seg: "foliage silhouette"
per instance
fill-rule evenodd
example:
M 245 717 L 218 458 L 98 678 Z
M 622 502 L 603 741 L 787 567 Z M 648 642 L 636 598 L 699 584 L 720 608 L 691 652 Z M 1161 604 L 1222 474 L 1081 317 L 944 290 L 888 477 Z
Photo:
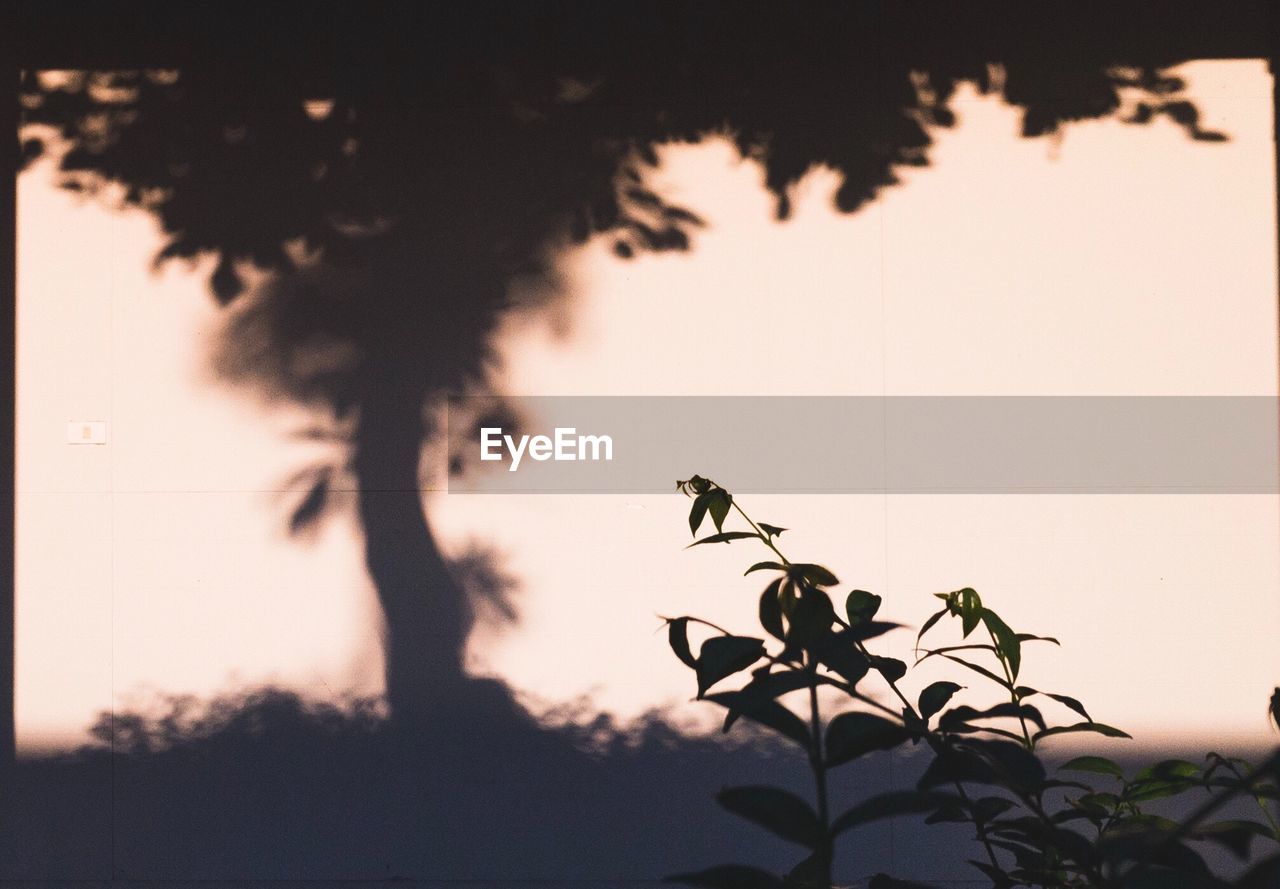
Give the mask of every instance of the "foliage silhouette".
M 933 46 L 922 58 L 890 6 L 683 3 L 623 17 L 603 4 L 476 4 L 473 11 L 381 6 L 362 27 L 380 31 L 381 62 L 350 65 L 197 64 L 183 70 L 83 71 L 56 77 L 27 70 L 20 83 L 28 162 L 56 141 L 64 186 L 113 196 L 154 213 L 167 238 L 157 261 L 214 256 L 211 290 L 220 303 L 247 302 L 230 323 L 223 370 L 271 395 L 325 408 L 349 446 L 369 569 L 384 608 L 388 697 L 397 716 L 418 718 L 462 689 L 461 651 L 471 619 L 471 605 L 442 560 L 420 500 L 421 447 L 438 433 L 433 410 L 447 394 L 488 387 L 493 330 L 508 311 L 547 310 L 554 287 L 554 251 L 566 242 L 607 235 L 619 255 L 688 248 L 699 221 L 695 208 L 674 206 L 648 184 L 657 145 L 724 133 L 762 166 L 780 218 L 790 214 L 789 188 L 814 165 L 828 165 L 843 177 L 835 203 L 849 213 L 895 182 L 900 167 L 925 165 L 934 129 L 954 123 L 951 99 L 965 82 L 1021 107 L 1025 136 L 1052 134 L 1068 123 L 1113 115 L 1135 124 L 1170 118 L 1196 139 L 1212 140 L 1178 79 L 1162 72 L 1185 57 L 1142 30 L 1086 38 L 1039 27 L 984 49 Z M 328 466 L 313 473 L 293 525 L 301 530 L 324 512 L 337 470 Z M 534 300 L 513 299 L 511 281 L 522 276 L 543 280 Z M 269 273 L 269 281 L 243 297 L 249 265 Z
M 997 887 L 1140 889 L 1144 887 L 1258 887 L 1273 885 L 1280 867 L 1280 748 L 1261 767 L 1210 752 L 1203 767 L 1184 760 L 1163 760 L 1127 778 L 1121 765 L 1101 756 L 1077 756 L 1061 766 L 1053 777 L 1038 753 L 1045 739 L 1072 732 L 1128 739 L 1125 732 L 1094 720 L 1079 699 L 1022 685 L 1023 649 L 1033 643 L 1060 644 L 1057 639 L 1015 631 L 970 588 L 934 595 L 944 603 L 916 635 L 917 663 L 944 658 L 998 691 L 1002 701 L 977 707 L 952 702 L 966 688 L 950 680 L 933 681 L 912 702 L 898 684 L 910 670 L 903 661 L 874 654 L 867 643 L 901 626 L 876 619 L 882 597 L 853 589 L 840 616 L 828 591 L 838 579 L 821 565 L 788 561 L 776 541 L 785 529 L 753 521 L 725 488 L 696 474 L 676 487 L 693 499 L 688 523 L 695 537 L 709 516 L 716 531 L 690 545 L 753 540 L 765 545 L 776 559 L 747 568 L 777 573 L 759 597 L 759 624 L 778 649 L 770 652 L 767 639 L 736 635 L 703 619 L 686 616 L 667 619 L 670 648 L 697 676 L 697 696 L 726 708 L 725 732 L 740 720 L 755 722 L 804 749 L 813 777 L 815 806 L 783 789 L 758 786 L 727 788 L 716 798 L 724 808 L 808 850 L 805 858 L 784 876 L 740 864 L 677 875 L 671 880 L 710 889 L 742 887 L 832 889 L 834 840 L 845 832 L 881 819 L 924 814 L 927 822 L 970 824 L 985 857 L 968 861 Z M 836 817 L 829 806 L 829 773 L 838 766 L 909 743 L 926 745 L 933 757 L 914 791 L 895 790 L 865 799 Z M 1217 843 L 1253 867 L 1235 882 L 1218 877 L 1190 842 Z M 1146 804 L 1197 790 L 1209 791 L 1209 799 L 1179 823 L 1147 809 Z M 960 643 L 921 649 L 920 641 L 944 619 L 960 621 Z M 1239 796 L 1254 798 L 1263 819 L 1209 820 Z M 830 690 L 861 706 L 824 718 L 820 694 Z M 858 686 L 873 672 L 896 700 L 891 707 Z M 1072 722 L 1051 725 L 1039 707 L 1048 700 L 1072 714 Z M 694 657 L 688 636 L 690 624 L 714 630 Z M 749 680 L 738 690 L 707 693 L 724 680 L 749 671 Z M 916 886 L 880 873 L 869 882 L 872 889 Z M 796 713 L 780 699 L 807 693 L 803 716 Z M 724 531 L 724 523 L 735 510 L 750 530 Z M 1105 776 L 1104 790 L 1078 780 L 1080 773 Z M 1092 837 L 1076 829 L 1091 826 Z

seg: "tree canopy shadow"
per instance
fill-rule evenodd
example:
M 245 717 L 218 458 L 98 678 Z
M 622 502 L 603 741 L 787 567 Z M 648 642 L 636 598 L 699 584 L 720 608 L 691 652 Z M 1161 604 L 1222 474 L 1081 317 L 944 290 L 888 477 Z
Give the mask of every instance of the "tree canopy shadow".
M 326 65 L 245 52 L 228 65 L 208 56 L 176 71 L 159 62 L 58 74 L 25 71 L 20 84 L 27 161 L 54 150 L 64 187 L 116 197 L 154 214 L 166 237 L 157 261 L 215 257 L 209 291 L 229 313 L 219 370 L 260 397 L 320 408 L 345 447 L 343 464 L 311 474 L 294 526 L 300 530 L 324 514 L 339 471 L 354 479 L 366 565 L 383 609 L 388 719 L 369 703 L 347 712 L 272 689 L 158 715 L 115 713 L 98 725 L 99 747 L 21 765 L 6 834 L 14 878 L 625 880 L 706 864 L 706 850 L 771 864 L 786 857 L 775 841 L 739 830 L 716 815 L 711 796 L 722 784 L 748 782 L 767 764 L 773 783 L 804 782 L 803 766 L 765 746 L 683 738 L 656 719 L 630 737 L 603 723 L 588 730 L 537 725 L 498 683 L 470 678 L 461 665 L 475 602 L 441 553 L 422 502 L 421 453 L 440 433 L 434 412 L 448 395 L 491 390 L 494 330 L 509 313 L 555 310 L 556 249 L 594 237 L 608 238 L 619 257 L 692 247 L 700 222 L 698 208 L 678 206 L 647 184 L 657 145 L 725 134 L 762 167 L 780 219 L 790 215 L 790 187 L 819 163 L 841 174 L 836 207 L 852 213 L 896 182 L 902 167 L 927 165 L 934 133 L 955 123 L 955 91 L 966 83 L 1022 109 L 1022 136 L 1038 138 L 1081 120 L 1117 117 L 1135 125 L 1171 119 L 1196 141 L 1218 142 L 1169 68 L 1188 56 L 1140 28 L 1090 35 L 1023 24 L 978 48 L 932 41 L 923 53 L 884 4 L 657 4 L 651 14 L 611 15 L 604 4 L 385 5 L 364 21 L 346 23 L 379 50 L 358 63 Z M 342 26 L 330 9 L 275 36 L 279 46 L 331 38 Z M 265 37 L 229 19 L 202 36 L 211 47 L 258 46 Z M 885 759 L 871 759 L 860 791 L 892 780 Z M 537 300 L 513 299 L 513 279 L 541 279 Z M 892 829 L 876 827 L 869 847 L 891 854 Z M 250 266 L 266 277 L 247 287 Z

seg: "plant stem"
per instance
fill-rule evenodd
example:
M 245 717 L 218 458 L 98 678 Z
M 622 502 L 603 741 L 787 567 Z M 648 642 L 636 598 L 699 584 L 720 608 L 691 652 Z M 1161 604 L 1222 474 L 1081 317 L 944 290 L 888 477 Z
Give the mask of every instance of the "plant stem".
M 778 557 L 784 565 L 790 565 L 790 562 L 774 544 L 771 539 L 770 535 L 766 534 L 745 512 L 734 499 L 732 503 L 733 508 L 744 518 L 760 538 Z
M 823 852 L 825 885 L 829 887 L 832 882 L 831 870 L 833 857 L 831 848 L 830 821 L 826 768 L 823 752 L 822 735 L 822 723 L 817 692 L 816 662 L 811 661 L 809 667 L 810 672 L 809 693 L 811 742 L 810 747 L 810 761 L 815 781 L 817 812 L 824 839 L 825 848 L 818 851 Z
M 990 863 L 994 869 L 1003 873 L 1004 869 L 1000 864 L 988 837 L 985 822 L 978 820 L 972 801 L 960 780 L 953 781 L 959 795 L 965 804 L 974 815 L 974 824 L 977 835 L 987 854 Z M 935 756 L 938 748 L 934 747 Z M 931 746 L 934 746 L 931 739 Z

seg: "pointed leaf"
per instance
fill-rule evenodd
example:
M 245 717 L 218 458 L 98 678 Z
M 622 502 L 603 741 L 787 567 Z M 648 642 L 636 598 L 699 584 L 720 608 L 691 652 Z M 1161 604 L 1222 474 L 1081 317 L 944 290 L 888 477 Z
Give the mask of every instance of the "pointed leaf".
M 1012 677 L 1016 679 L 1020 670 L 1021 644 L 1017 636 L 1009 626 L 994 612 L 989 609 L 982 609 L 981 618 L 990 631 L 996 642 L 998 652 L 1008 664 Z
M 752 532 L 735 531 L 719 533 L 697 540 L 687 546 L 691 547 L 704 544 L 717 543 L 728 543 L 734 540 L 753 538 L 758 539 L 760 536 Z
M 752 637 L 726 636 L 716 636 L 703 643 L 696 665 L 699 698 L 717 682 L 750 666 L 764 656 L 765 652 L 763 640 Z
M 805 846 L 811 849 L 816 848 L 823 842 L 823 832 L 817 816 L 806 802 L 788 791 L 759 785 L 724 789 L 715 798 L 726 809 L 769 830 L 778 836 Z
M 1132 736 L 1121 730 L 1108 725 L 1094 722 L 1083 722 L 1068 726 L 1055 726 L 1041 731 L 1033 736 L 1033 740 L 1038 741 L 1046 737 L 1060 734 L 1084 732 L 1091 732 L 1114 738 L 1132 739 Z
M 1056 645 L 1061 646 L 1060 642 L 1057 638 L 1024 633 L 1019 633 L 1015 635 L 1020 642 L 1035 641 L 1042 641 L 1051 643 Z
M 895 629 L 901 628 L 903 625 L 897 623 L 884 621 L 859 621 L 850 623 L 854 624 L 846 632 L 850 637 L 859 641 L 863 641 L 880 636 Z
M 946 616 L 948 612 L 948 608 L 944 608 L 930 616 L 923 625 L 917 636 L 917 645 L 920 640 L 942 617 Z
M 722 705 L 739 715 L 765 726 L 807 748 L 810 740 L 809 731 L 804 722 L 794 713 L 776 701 L 741 691 L 707 694 L 704 699 Z
M 788 529 L 775 526 L 763 522 L 759 522 L 757 526 L 767 534 L 770 538 L 778 536 Z
M 744 576 L 759 570 L 772 570 L 787 571 L 787 565 L 772 561 L 763 561 L 754 564 L 744 572 Z
M 687 627 L 689 620 L 686 616 L 669 620 L 668 625 L 669 645 L 679 660 L 692 669 L 697 669 L 697 662 L 691 652 L 687 636 Z
M 944 714 L 939 720 L 939 728 L 948 731 L 955 731 L 957 726 L 980 719 L 1003 718 L 1020 718 L 1029 720 L 1043 730 L 1046 724 L 1038 710 L 1030 705 L 1016 705 L 1011 702 L 1005 702 L 980 711 L 965 705 L 958 706 Z
M 714 492 L 710 491 L 704 491 L 696 496 L 691 506 L 689 517 L 689 524 L 691 532 L 695 537 L 705 517 Z
M 1004 687 L 1008 688 L 1008 682 L 1003 677 L 999 677 L 991 671 L 979 665 L 955 656 L 947 654 L 940 654 L 940 656 L 946 659 L 962 665 Z
M 1074 698 L 1068 696 L 1050 693 L 1042 693 L 1048 697 L 1063 704 L 1075 712 L 1082 716 L 1088 721 L 1092 721 L 1092 717 L 1088 713 L 1081 702 Z
M 759 620 L 763 628 L 771 635 L 780 640 L 785 639 L 785 632 L 779 594 L 783 578 L 777 578 L 769 584 L 763 592 L 759 602 Z
M 1123 770 L 1118 764 L 1111 760 L 1100 756 L 1082 756 L 1075 758 L 1059 767 L 1063 770 L 1081 771 L 1107 775 L 1123 780 L 1124 776 Z
M 956 692 L 963 688 L 956 683 L 944 680 L 933 683 L 920 693 L 918 701 L 919 714 L 926 722 L 946 704 Z
M 833 837 L 856 826 L 887 818 L 910 814 L 923 814 L 945 806 L 958 805 L 961 799 L 951 794 L 921 791 L 894 791 L 871 797 L 856 805 L 838 817 L 832 824 L 831 833 Z
M 708 502 L 708 511 L 718 532 L 723 530 L 723 523 L 731 507 L 732 497 L 729 492 L 721 488 L 717 488 L 709 492 L 711 498 Z
M 830 723 L 827 729 L 825 745 L 827 765 L 836 766 L 875 751 L 892 749 L 907 740 L 909 735 L 905 727 L 877 715 L 861 712 L 848 712 L 836 716 Z
M 971 588 L 964 588 L 955 594 L 959 602 L 959 610 L 962 622 L 963 637 L 967 638 L 980 622 L 982 609 L 980 596 Z

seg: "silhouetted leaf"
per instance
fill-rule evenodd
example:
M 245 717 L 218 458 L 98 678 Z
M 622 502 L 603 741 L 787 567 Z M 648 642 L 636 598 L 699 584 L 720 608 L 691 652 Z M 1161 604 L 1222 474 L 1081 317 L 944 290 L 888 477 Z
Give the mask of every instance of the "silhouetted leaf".
M 871 621 L 874 617 L 882 603 L 882 597 L 863 590 L 852 590 L 846 600 L 846 613 L 850 624 L 854 624 Z
M 1162 760 L 1154 765 L 1150 765 L 1134 776 L 1135 782 L 1144 782 L 1144 780 L 1198 780 L 1201 775 L 1201 767 L 1186 760 Z
M 945 731 L 956 731 L 959 727 L 977 720 L 996 718 L 1018 718 L 1030 720 L 1040 728 L 1046 728 L 1043 718 L 1037 709 L 1029 705 L 1016 705 L 1011 702 L 1004 702 L 981 711 L 966 705 L 956 707 L 941 716 L 938 723 L 939 729 Z
M 1060 641 L 1054 637 L 1049 637 L 1026 633 L 1017 633 L 1016 637 L 1020 642 L 1035 641 L 1042 641 L 1051 643 L 1055 645 L 1061 646 Z
M 1069 733 L 1092 732 L 1108 737 L 1129 739 L 1133 737 L 1123 731 L 1108 725 L 1094 722 L 1082 722 L 1068 726 L 1056 726 L 1040 731 L 1034 735 L 1033 739 L 1037 741 L 1050 736 Z
M 690 547 L 704 544 L 717 543 L 728 543 L 734 540 L 745 539 L 749 538 L 758 539 L 759 535 L 752 532 L 735 531 L 718 533 L 698 540 L 688 545 Z
M 729 492 L 720 487 L 709 492 L 708 511 L 717 530 L 722 531 L 723 523 L 731 507 L 732 497 Z
M 817 586 L 833 586 L 839 582 L 835 575 L 823 566 L 809 563 L 792 563 L 787 569 L 791 576 L 797 580 L 802 580 Z
M 902 624 L 884 621 L 861 621 L 853 624 L 846 632 L 850 638 L 863 641 L 880 636 L 895 629 L 901 628 Z
M 982 759 L 968 752 L 945 748 L 932 759 L 917 783 L 917 788 L 921 790 L 950 785 L 956 782 L 994 783 L 996 777 L 993 768 Z
M 743 865 L 722 865 L 698 872 L 674 875 L 665 878 L 664 882 L 679 883 L 704 889 L 785 889 L 781 879 L 767 872 L 757 868 Z
M 975 590 L 966 587 L 956 592 L 958 603 L 959 612 L 962 619 L 962 633 L 965 638 L 976 628 L 981 619 L 982 611 L 981 599 Z
M 917 663 L 919 663 L 933 657 L 943 656 L 947 654 L 959 651 L 987 651 L 994 654 L 998 651 L 994 645 L 982 643 L 970 643 L 960 645 L 944 646 L 939 648 L 926 650 L 925 654 L 918 658 Z
M 909 735 L 905 727 L 875 714 L 860 712 L 848 712 L 839 715 L 832 719 L 827 729 L 825 743 L 826 761 L 829 766 L 836 766 L 875 751 L 892 749 L 907 740 Z
M 831 627 L 835 621 L 835 613 L 829 597 L 823 591 L 813 588 L 803 588 L 794 605 L 788 612 L 784 603 L 783 609 L 787 616 L 789 624 L 787 635 L 788 643 L 803 647 L 807 647 L 830 634 Z
M 668 620 L 668 631 L 669 643 L 671 648 L 679 660 L 692 669 L 697 669 L 697 661 L 692 654 L 687 637 L 687 628 L 689 619 L 685 617 Z
M 764 656 L 765 652 L 763 640 L 752 637 L 726 636 L 716 636 L 706 640 L 702 646 L 696 664 L 699 698 L 717 682 L 750 666 Z
M 918 791 L 895 791 L 874 796 L 859 803 L 835 819 L 831 827 L 831 835 L 835 836 L 856 826 L 886 818 L 910 814 L 922 814 L 946 806 L 957 805 L 961 800 L 952 794 Z
M 1092 718 L 1088 713 L 1082 703 L 1076 699 L 1068 696 L 1051 693 L 1041 693 L 1050 698 L 1063 704 L 1072 710 L 1085 718 L 1085 720 L 1092 722 Z
M 726 809 L 769 830 L 778 836 L 805 846 L 811 849 L 816 848 L 824 841 L 822 828 L 816 815 L 808 804 L 790 792 L 777 788 L 762 786 L 749 786 L 723 789 L 717 796 L 717 801 Z
M 896 682 L 906 674 L 907 668 L 905 663 L 897 659 L 880 656 L 871 656 L 869 660 L 871 667 L 881 673 L 888 682 Z
M 777 578 L 766 587 L 761 596 L 759 603 L 759 620 L 763 628 L 771 635 L 780 640 L 785 639 L 785 629 L 783 623 L 781 605 L 779 599 L 779 592 L 782 582 L 782 578 Z
M 1124 777 L 1123 769 L 1114 761 L 1098 756 L 1082 756 L 1074 758 L 1061 766 L 1059 769 L 1077 771 L 1082 771 L 1112 776 L 1120 779 Z
M 1020 744 L 1002 740 L 982 739 L 967 739 L 964 744 L 970 749 L 982 755 L 995 769 L 998 777 L 1009 786 L 1018 790 L 1029 791 L 1039 787 L 1046 779 L 1044 767 L 1036 756 Z
M 754 564 L 744 572 L 744 576 L 759 570 L 775 570 L 786 571 L 788 567 L 778 562 L 770 561 L 763 561 Z
M 1012 678 L 1016 679 L 1020 671 L 1021 645 L 1017 635 L 995 612 L 985 608 L 981 610 L 981 618 L 990 631 L 996 642 L 998 652 L 1008 664 Z
M 932 627 L 936 625 L 939 620 L 948 614 L 949 609 L 944 608 L 929 617 L 924 623 L 917 636 L 917 645 L 920 640 Z
M 966 823 L 971 820 L 969 814 L 964 810 L 957 806 L 947 806 L 941 808 L 924 820 L 924 824 L 947 823 Z
M 919 694 L 918 707 L 920 717 L 927 721 L 945 705 L 957 691 L 963 688 L 956 683 L 944 680 L 932 683 Z
M 778 536 L 788 529 L 775 526 L 762 522 L 758 522 L 757 524 L 760 529 L 764 531 L 766 535 L 770 538 Z
M 691 532 L 695 537 L 705 517 L 715 492 L 710 490 L 697 494 L 691 505 L 689 517 L 689 524 Z
M 858 649 L 854 640 L 847 631 L 841 631 L 830 635 L 813 646 L 814 655 L 820 663 L 838 674 L 850 684 L 855 686 L 866 674 L 870 668 L 870 662 Z
M 808 687 L 810 680 L 810 675 L 807 671 L 799 670 L 780 670 L 782 671 L 764 673 L 757 670 L 752 681 L 742 689 L 743 693 L 754 694 L 769 699 L 774 699 L 788 693 L 800 690 Z
M 1007 680 L 1002 677 L 998 676 L 991 671 L 979 665 L 952 655 L 939 653 L 939 656 L 964 666 L 969 669 L 977 673 L 1006 688 L 1010 687 Z M 933 656 L 930 652 L 926 657 Z
M 807 748 L 809 744 L 809 730 L 803 721 L 787 708 L 776 701 L 741 691 L 707 694 L 706 700 L 722 705 L 741 716 L 773 729 L 786 737 Z

